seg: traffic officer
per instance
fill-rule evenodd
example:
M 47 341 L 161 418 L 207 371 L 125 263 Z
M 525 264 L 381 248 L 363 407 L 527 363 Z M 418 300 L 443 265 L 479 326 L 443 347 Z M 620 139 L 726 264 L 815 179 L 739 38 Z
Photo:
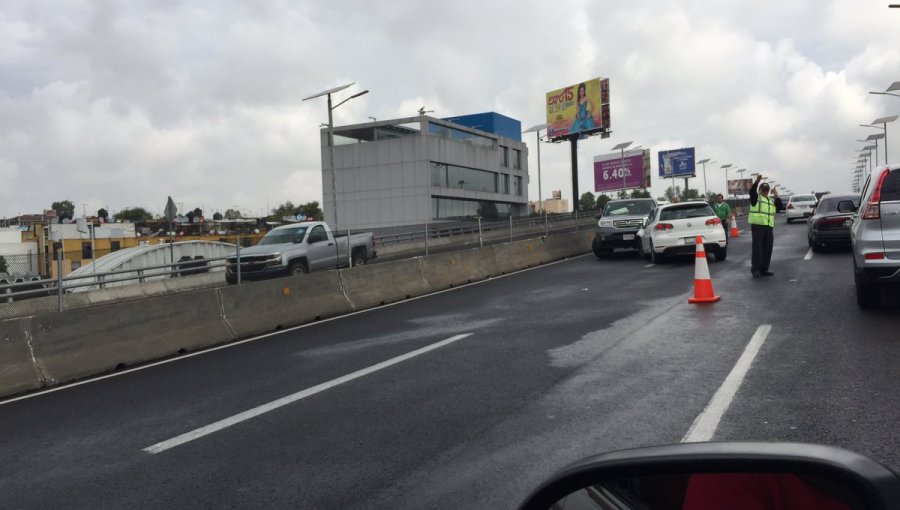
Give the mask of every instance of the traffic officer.
M 716 195 L 716 201 L 713 205 L 713 208 L 716 215 L 721 221 L 724 230 L 726 234 L 726 240 L 728 233 L 728 220 L 731 214 L 730 205 L 724 201 L 724 196 L 720 193 Z
M 748 219 L 751 227 L 752 243 L 752 255 L 751 272 L 754 279 L 763 276 L 774 276 L 773 272 L 769 271 L 774 239 L 773 233 L 776 209 L 774 200 L 769 197 L 770 185 L 766 183 L 759 184 L 763 177 L 760 173 L 757 177 L 750 190 L 750 210 Z

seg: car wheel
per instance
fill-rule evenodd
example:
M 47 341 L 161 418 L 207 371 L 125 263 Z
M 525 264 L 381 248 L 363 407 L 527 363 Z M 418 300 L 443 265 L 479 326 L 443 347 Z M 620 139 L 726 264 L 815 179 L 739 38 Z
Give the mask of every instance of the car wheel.
M 880 289 L 876 283 L 863 281 L 858 275 L 855 279 L 857 302 L 860 309 L 870 309 L 878 307 L 880 304 Z
M 823 247 L 822 245 L 810 239 L 810 248 L 811 248 L 813 252 L 817 253 L 822 251 Z
M 358 252 L 353 255 L 352 260 L 352 267 L 363 266 L 367 264 L 367 260 L 363 252 Z
M 786 224 L 791 224 L 792 220 L 788 217 L 786 219 Z
M 299 276 L 305 274 L 309 272 L 307 265 L 301 261 L 291 263 L 288 269 L 288 274 L 291 276 Z
M 727 248 L 725 247 L 718 247 L 718 248 L 715 253 L 715 260 L 718 262 L 724 261 L 726 259 L 727 255 Z
M 646 260 L 650 260 L 650 253 L 649 253 L 644 249 L 642 241 L 638 241 L 638 249 L 640 256 Z
M 592 250 L 596 257 L 599 258 L 603 258 L 604 252 L 600 243 L 596 237 L 595 238 L 592 244 Z
M 657 253 L 654 249 L 652 239 L 650 242 L 650 257 L 651 263 L 656 264 L 662 264 L 665 259 L 663 255 Z

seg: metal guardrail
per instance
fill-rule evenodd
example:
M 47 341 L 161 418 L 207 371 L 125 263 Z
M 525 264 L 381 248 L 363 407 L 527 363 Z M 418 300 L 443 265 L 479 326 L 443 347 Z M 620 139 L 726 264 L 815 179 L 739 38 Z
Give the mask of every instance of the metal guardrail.
M 41 297 L 58 296 L 57 310 L 65 310 L 65 296 L 86 290 L 111 288 L 127 282 L 145 283 L 149 280 L 155 281 L 199 274 L 222 269 L 232 265 L 237 268 L 237 283 L 241 284 L 241 269 L 257 262 L 240 260 L 242 248 L 236 246 L 234 253 L 223 257 L 181 260 L 166 264 L 83 274 L 83 275 L 48 278 L 31 277 L 28 281 L 5 282 L 0 279 L 0 304 L 18 302 Z M 543 229 L 544 236 L 559 228 L 570 228 L 574 221 L 574 229 L 578 230 L 580 221 L 592 219 L 596 211 L 573 214 L 547 214 L 503 221 L 483 222 L 479 217 L 475 222 L 464 224 L 458 223 L 446 228 L 436 228 L 428 224 L 423 224 L 421 229 L 376 237 L 376 243 L 382 247 L 404 243 L 423 242 L 424 255 L 429 253 L 429 239 L 448 238 L 463 236 L 477 236 L 479 245 L 484 245 L 486 233 L 507 232 L 512 240 L 514 233 L 522 234 L 523 229 L 531 231 Z M 62 253 L 58 252 L 57 267 L 62 267 Z M 227 259 L 237 259 L 235 264 L 229 264 Z
M 376 235 L 376 244 L 384 246 L 406 242 L 410 242 L 447 237 L 476 234 L 506 229 L 512 230 L 517 228 L 528 227 L 545 226 L 549 231 L 549 225 L 557 223 L 587 219 L 593 219 L 598 211 L 589 211 L 585 212 L 534 216 L 518 219 L 510 219 L 505 221 L 485 222 L 480 220 L 467 224 L 455 224 L 449 227 L 441 227 L 447 224 L 423 224 L 419 229 L 395 234 L 381 235 Z
M 174 263 L 111 271 L 59 278 L 45 278 L 18 282 L 0 283 L 0 303 L 18 301 L 28 298 L 56 295 L 60 296 L 60 311 L 64 309 L 62 296 L 76 289 L 87 288 L 104 289 L 115 283 L 136 281 L 143 283 L 152 278 L 156 280 L 207 273 L 211 270 L 224 268 L 228 265 L 226 260 L 235 256 L 230 255 L 225 257 L 207 258 L 175 261 Z M 253 263 L 240 261 L 237 266 L 245 266 Z M 237 254 L 238 260 L 240 256 L 238 250 Z

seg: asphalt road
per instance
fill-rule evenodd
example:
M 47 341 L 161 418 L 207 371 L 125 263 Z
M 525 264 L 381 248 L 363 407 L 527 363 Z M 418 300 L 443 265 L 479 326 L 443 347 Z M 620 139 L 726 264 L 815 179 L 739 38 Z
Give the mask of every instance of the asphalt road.
M 531 488 L 563 465 L 603 450 L 681 442 L 762 325 L 772 326 L 741 387 L 712 433 L 713 440 L 794 440 L 840 445 L 900 469 L 900 340 L 897 308 L 867 314 L 856 309 L 849 253 L 808 254 L 804 224 L 785 225 L 779 217 L 772 268 L 776 277 L 752 280 L 749 273 L 749 236 L 732 240 L 727 261 L 710 264 L 714 287 L 723 300 L 713 305 L 688 305 L 693 279 L 693 258 L 654 266 L 630 253 L 602 261 L 585 256 L 403 303 L 316 324 L 223 349 L 0 405 L 0 491 L 3 508 L 498 508 L 514 508 Z M 228 426 L 156 453 L 145 449 L 229 418 Z M 318 386 L 393 358 L 396 363 L 329 388 Z M 448 339 L 453 341 L 400 362 L 394 358 Z

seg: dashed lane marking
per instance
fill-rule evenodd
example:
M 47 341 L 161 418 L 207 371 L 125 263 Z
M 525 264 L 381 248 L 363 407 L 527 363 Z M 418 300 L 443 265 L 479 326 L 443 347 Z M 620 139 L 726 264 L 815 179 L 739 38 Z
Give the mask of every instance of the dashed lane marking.
M 771 329 L 771 325 L 760 325 L 756 331 L 733 368 L 701 414 L 697 417 L 688 431 L 683 438 L 681 442 L 699 442 L 710 441 L 713 437 L 724 414 L 729 408 L 747 373 Z
M 157 454 L 216 432 L 308 397 L 322 392 L 339 385 L 378 371 L 471 336 L 472 332 L 454 336 L 368 367 L 346 375 L 286 396 L 265 404 L 196 429 L 168 440 L 163 441 L 143 449 L 143 451 L 152 454 Z

